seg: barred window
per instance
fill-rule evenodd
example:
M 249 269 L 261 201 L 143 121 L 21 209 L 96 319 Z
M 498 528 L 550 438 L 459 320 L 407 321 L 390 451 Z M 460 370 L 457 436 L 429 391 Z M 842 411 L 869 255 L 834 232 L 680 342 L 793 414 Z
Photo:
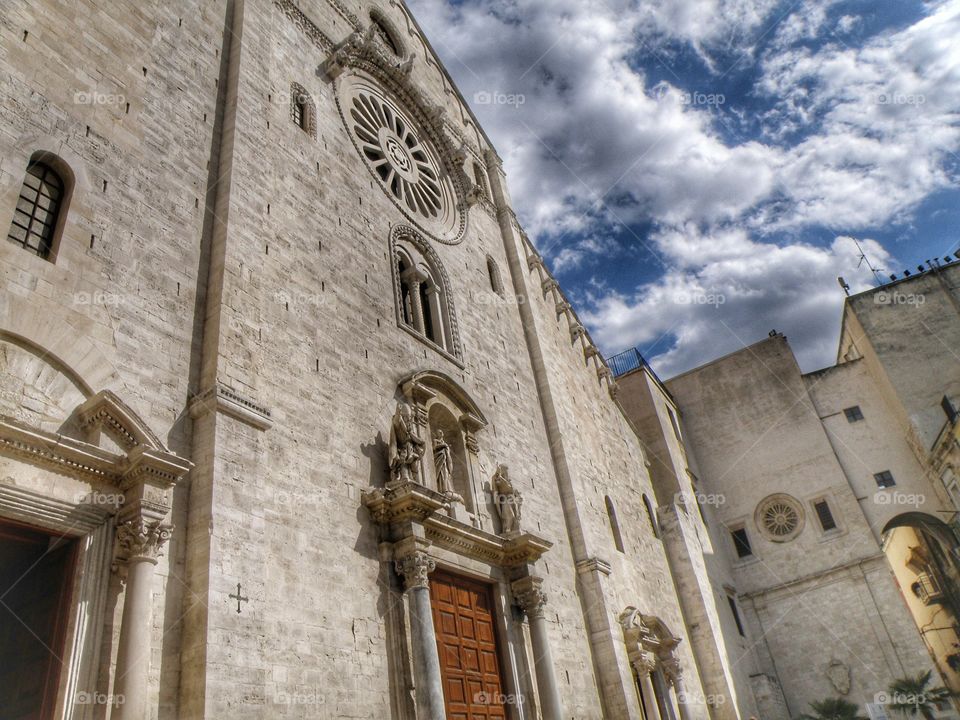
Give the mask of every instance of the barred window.
M 8 240 L 44 258 L 49 258 L 52 249 L 65 192 L 65 184 L 60 175 L 47 163 L 40 161 L 32 161 L 28 166 L 20 192 L 13 220 L 8 233 Z
M 819 500 L 814 503 L 814 508 L 823 531 L 826 532 L 837 529 L 837 525 L 827 500 Z

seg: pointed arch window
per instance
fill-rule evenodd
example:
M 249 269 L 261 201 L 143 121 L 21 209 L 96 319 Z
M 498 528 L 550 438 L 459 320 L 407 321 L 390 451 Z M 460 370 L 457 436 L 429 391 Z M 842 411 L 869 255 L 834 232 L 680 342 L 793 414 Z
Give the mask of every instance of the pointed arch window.
M 616 548 L 621 553 L 625 553 L 625 550 L 620 527 L 615 507 L 613 502 L 610 496 L 605 496 L 605 502 L 608 519 Z
M 457 361 L 461 356 L 457 324 L 452 301 L 450 297 L 448 277 L 431 247 L 410 228 L 401 228 L 394 232 L 392 243 L 393 268 L 398 323 L 401 327 Z
M 491 289 L 499 295 L 503 296 L 504 292 L 502 280 L 499 268 L 493 258 L 487 255 L 487 268 Z
M 291 86 L 290 93 L 290 109 L 291 119 L 294 124 L 312 138 L 316 138 L 316 106 L 311 96 L 302 85 L 294 82 Z
M 7 239 L 44 259 L 53 259 L 61 232 L 72 187 L 72 174 L 64 162 L 52 154 L 39 152 L 31 157 L 24 176 Z

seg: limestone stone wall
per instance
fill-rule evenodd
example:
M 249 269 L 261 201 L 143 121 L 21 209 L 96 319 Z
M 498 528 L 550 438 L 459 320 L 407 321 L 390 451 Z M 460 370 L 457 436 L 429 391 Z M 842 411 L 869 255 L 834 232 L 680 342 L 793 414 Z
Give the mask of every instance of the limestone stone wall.
M 32 384 L 17 397 L 6 396 L 23 419 L 38 412 L 44 426 L 59 426 L 66 418 L 56 414 L 72 404 L 77 392 L 49 383 L 51 368 L 62 363 L 80 379 L 86 393 L 112 389 L 141 416 L 176 454 L 190 456 L 190 426 L 185 409 L 199 335 L 196 311 L 208 171 L 225 2 L 136 4 L 84 0 L 68 3 L 4 3 L 0 10 L 0 223 L 6 233 L 30 156 L 39 150 L 57 154 L 74 174 L 68 214 L 54 262 L 41 259 L 5 241 L 0 242 L 0 270 L 3 280 L 0 308 L 9 373 Z M 177 718 L 182 601 L 188 595 L 183 571 L 184 535 L 175 535 L 160 560 L 153 609 L 155 650 L 150 681 L 158 717 Z M 41 480 L 35 467 L 8 464 L 1 481 L 53 496 L 74 496 L 66 479 Z M 172 522 L 180 529 L 186 526 L 187 493 L 178 490 Z M 108 628 L 103 663 L 109 669 L 117 640 Z M 41 408 L 49 398 L 54 408 Z
M 870 449 L 844 442 L 839 433 L 857 432 L 835 425 L 837 408 L 855 404 L 853 397 L 864 398 L 863 407 L 876 417 L 875 396 L 856 380 L 856 366 L 802 376 L 784 337 L 775 336 L 667 382 L 682 411 L 687 438 L 695 451 L 704 482 L 727 499 L 715 509 L 733 561 L 735 583 L 752 635 L 763 642 L 758 652 L 760 672 L 779 678 L 790 715 L 805 712 L 810 701 L 842 693 L 828 675 L 828 666 L 835 661 L 848 670 L 852 678 L 848 697 L 858 703 L 869 702 L 895 678 L 930 667 L 929 659 L 902 600 L 871 523 L 877 520 L 862 503 L 865 488 L 856 477 L 849 481 L 843 465 L 854 452 L 866 457 Z M 759 502 L 772 493 L 789 493 L 799 504 L 803 528 L 795 538 L 781 543 L 763 532 L 754 514 Z M 754 554 L 741 560 L 733 553 L 729 530 L 745 526 Z M 817 522 L 812 502 L 826 498 L 839 529 L 825 533 Z M 871 442 L 882 443 L 887 428 L 878 419 Z

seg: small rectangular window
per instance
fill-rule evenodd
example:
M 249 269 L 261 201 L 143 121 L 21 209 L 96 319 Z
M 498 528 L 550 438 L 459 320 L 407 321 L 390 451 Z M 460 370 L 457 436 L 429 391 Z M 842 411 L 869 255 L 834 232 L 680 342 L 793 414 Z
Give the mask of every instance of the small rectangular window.
M 752 556 L 752 550 L 749 538 L 746 529 L 741 527 L 737 529 L 732 530 L 731 534 L 736 551 L 739 558 L 744 558 Z
M 824 532 L 836 529 L 837 525 L 831 511 L 828 503 L 825 499 L 814 502 L 814 508 L 821 527 Z
M 745 638 L 745 633 L 744 629 L 737 606 L 735 598 L 729 594 L 727 598 L 739 635 Z
M 852 423 L 858 421 L 863 420 L 864 416 L 859 406 L 853 406 L 848 408 L 844 409 L 844 413 L 848 422 Z
M 878 487 L 883 488 L 894 487 L 896 483 L 892 474 L 888 469 L 874 474 L 874 477 Z

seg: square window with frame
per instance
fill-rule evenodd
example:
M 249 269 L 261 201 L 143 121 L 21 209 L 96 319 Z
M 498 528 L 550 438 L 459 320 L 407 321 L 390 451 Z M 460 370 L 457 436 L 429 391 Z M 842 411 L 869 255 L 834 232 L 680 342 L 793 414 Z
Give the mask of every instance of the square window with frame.
M 859 421 L 864 419 L 860 406 L 856 405 L 851 407 L 844 409 L 844 413 L 848 422 L 851 423 Z
M 878 487 L 881 488 L 885 488 L 894 487 L 896 484 L 895 480 L 892 474 L 888 469 L 874 474 L 874 478 Z

